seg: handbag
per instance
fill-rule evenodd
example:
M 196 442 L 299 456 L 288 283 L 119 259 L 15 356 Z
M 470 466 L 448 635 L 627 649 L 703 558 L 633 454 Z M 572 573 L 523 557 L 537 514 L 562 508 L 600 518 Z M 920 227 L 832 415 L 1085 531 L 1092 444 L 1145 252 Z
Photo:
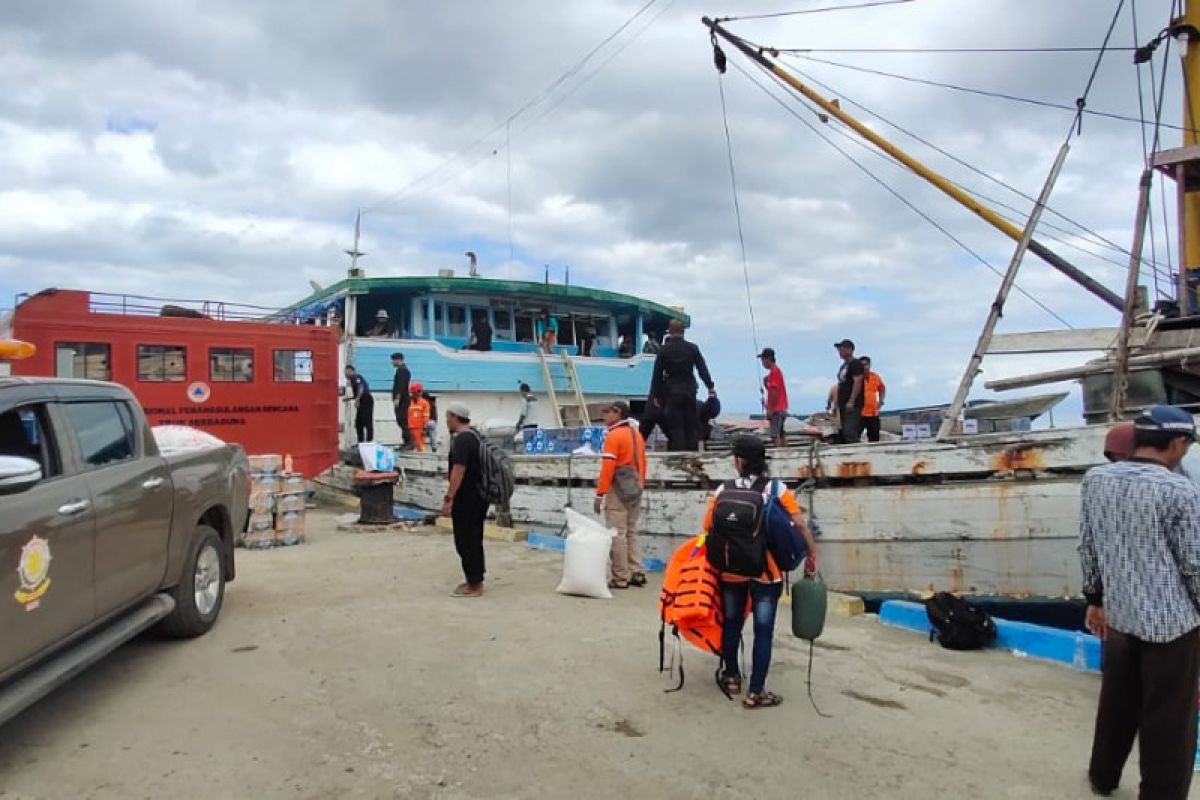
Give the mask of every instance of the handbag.
M 615 470 L 613 476 L 613 490 L 621 502 L 626 505 L 631 505 L 640 501 L 643 491 L 639 470 L 637 466 L 637 443 L 635 439 L 632 443 L 635 465 L 622 465 Z M 633 437 L 640 436 L 631 426 L 627 428 Z

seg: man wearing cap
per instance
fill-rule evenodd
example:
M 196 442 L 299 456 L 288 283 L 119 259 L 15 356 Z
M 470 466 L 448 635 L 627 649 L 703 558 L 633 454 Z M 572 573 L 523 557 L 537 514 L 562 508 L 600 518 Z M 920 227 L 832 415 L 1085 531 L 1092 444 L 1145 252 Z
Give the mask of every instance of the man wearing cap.
M 373 414 L 374 402 L 370 387 L 353 365 L 347 365 L 343 371 L 346 378 L 349 396 L 354 402 L 356 411 L 354 421 L 354 425 L 358 443 L 374 441 Z
M 843 363 L 838 371 L 837 412 L 840 418 L 842 441 L 846 443 L 855 443 L 861 440 L 862 433 L 862 421 L 861 417 L 864 400 L 863 384 L 864 372 L 861 362 L 854 357 L 855 343 L 848 339 L 844 339 L 834 344 Z
M 637 525 L 646 473 L 646 457 L 644 441 L 630 419 L 630 407 L 625 401 L 617 400 L 600 410 L 608 431 L 603 448 L 601 468 L 597 483 L 594 511 L 599 514 L 603 506 L 605 525 L 617 532 L 610 549 L 610 588 L 625 589 L 631 585 L 641 587 L 646 585 L 646 577 L 641 560 L 641 551 L 637 533 Z
M 771 436 L 775 445 L 781 447 L 785 445 L 784 426 L 788 410 L 788 400 L 784 377 L 776 362 L 776 356 L 773 348 L 765 347 L 758 356 L 762 366 L 768 373 L 764 380 L 764 397 L 763 402 L 769 423 Z
M 393 336 L 395 329 L 386 310 L 381 309 L 376 313 L 375 324 L 364 334 L 369 337 L 389 337 Z
M 397 423 L 400 428 L 403 440 L 403 449 L 412 449 L 413 441 L 409 428 L 408 415 L 410 400 L 409 388 L 412 381 L 411 371 L 406 366 L 403 353 L 394 351 L 391 355 L 391 361 L 395 369 L 391 394 Z
M 443 500 L 441 515 L 451 517 L 455 547 L 461 561 L 465 581 L 451 592 L 454 597 L 477 597 L 483 594 L 485 566 L 483 541 L 485 520 L 488 506 L 481 483 L 482 469 L 479 434 L 470 427 L 470 409 L 462 402 L 452 402 L 446 406 L 446 422 L 452 437 L 449 456 L 449 485 Z
M 1093 467 L 1082 481 L 1079 549 L 1087 607 L 1085 625 L 1104 641 L 1101 687 L 1088 775 L 1093 789 L 1104 796 L 1116 789 L 1135 738 L 1139 738 L 1141 783 L 1139 797 L 1166 800 L 1187 798 L 1192 775 L 1197 733 L 1197 685 L 1200 678 L 1200 489 L 1176 470 L 1196 436 L 1192 415 L 1174 406 L 1155 405 L 1134 421 L 1134 451 L 1130 459 Z
M 649 394 L 651 402 L 663 408 L 670 451 L 697 451 L 699 444 L 699 423 L 695 404 L 697 389 L 696 372 L 707 388 L 709 396 L 716 396 L 716 390 L 705 361 L 698 347 L 684 338 L 685 325 L 680 319 L 672 319 L 668 327 L 668 336 L 655 360 Z
M 410 386 L 410 402 L 407 421 L 410 437 L 417 452 L 425 452 L 427 448 L 425 438 L 427 424 L 431 416 L 430 404 L 423 396 L 423 386 L 418 382 L 412 382 Z

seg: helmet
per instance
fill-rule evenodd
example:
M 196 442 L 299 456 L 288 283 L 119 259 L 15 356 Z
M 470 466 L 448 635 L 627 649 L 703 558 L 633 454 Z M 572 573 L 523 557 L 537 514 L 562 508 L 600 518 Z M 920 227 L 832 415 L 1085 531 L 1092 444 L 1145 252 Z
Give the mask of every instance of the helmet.
M 423 391 L 423 387 L 421 383 L 417 382 L 412 382 L 410 385 L 410 394 L 419 394 Z

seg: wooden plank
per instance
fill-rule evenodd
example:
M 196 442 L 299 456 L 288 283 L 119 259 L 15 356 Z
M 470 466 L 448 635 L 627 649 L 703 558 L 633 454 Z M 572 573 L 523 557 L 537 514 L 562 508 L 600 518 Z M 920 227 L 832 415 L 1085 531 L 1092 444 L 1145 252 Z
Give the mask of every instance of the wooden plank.
M 987 354 L 1021 354 L 1098 351 L 1108 350 L 1115 344 L 1118 334 L 1118 328 L 1092 328 L 1068 330 L 1008 333 L 996 334 L 987 348 Z M 1145 340 L 1145 329 L 1132 330 L 1131 346 L 1141 346 Z

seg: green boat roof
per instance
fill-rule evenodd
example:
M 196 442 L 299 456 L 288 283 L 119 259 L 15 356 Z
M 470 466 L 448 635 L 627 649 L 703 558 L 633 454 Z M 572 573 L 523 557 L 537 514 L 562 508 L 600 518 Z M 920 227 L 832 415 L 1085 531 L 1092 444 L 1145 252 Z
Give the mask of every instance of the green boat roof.
M 342 293 L 359 295 L 381 290 L 431 291 L 441 293 L 461 292 L 499 297 L 510 295 L 566 301 L 581 301 L 610 306 L 634 307 L 642 312 L 667 318 L 681 318 L 686 325 L 690 323 L 689 317 L 679 310 L 630 295 L 598 289 L 561 284 L 549 284 L 536 282 L 465 277 L 406 276 L 402 277 L 347 278 L 282 310 L 283 313 L 292 312 Z

